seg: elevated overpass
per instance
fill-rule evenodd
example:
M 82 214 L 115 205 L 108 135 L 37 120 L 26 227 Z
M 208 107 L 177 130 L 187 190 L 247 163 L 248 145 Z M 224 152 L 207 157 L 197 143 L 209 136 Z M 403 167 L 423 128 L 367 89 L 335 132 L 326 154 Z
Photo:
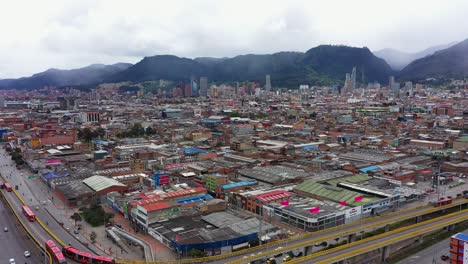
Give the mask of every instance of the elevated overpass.
M 380 249 L 381 256 L 380 261 L 384 261 L 389 257 L 390 253 L 389 245 L 413 238 L 415 243 L 423 243 L 423 235 L 445 228 L 450 228 L 455 224 L 465 221 L 468 221 L 468 210 L 463 210 L 409 226 L 404 227 L 375 236 L 331 249 L 322 251 L 303 257 L 293 259 L 287 263 L 299 264 L 300 263 L 309 263 L 322 264 L 339 263 L 350 258 L 378 249 Z
M 383 227 L 387 228 L 393 223 L 411 219 L 415 219 L 416 223 L 422 221 L 422 216 L 456 207 L 465 207 L 468 203 L 468 199 L 462 199 L 441 207 L 421 206 L 422 207 L 404 209 L 374 217 L 351 223 L 315 232 L 306 233 L 287 239 L 277 241 L 251 248 L 225 254 L 201 258 L 174 260 L 155 261 L 150 263 L 156 264 L 169 263 L 246 263 L 265 258 L 278 254 L 302 248 L 305 256 L 313 254 L 314 248 L 314 244 L 340 237 L 347 239 L 352 242 L 361 231 L 372 231 L 378 228 Z M 143 261 L 119 259 L 118 263 L 135 264 L 146 263 Z

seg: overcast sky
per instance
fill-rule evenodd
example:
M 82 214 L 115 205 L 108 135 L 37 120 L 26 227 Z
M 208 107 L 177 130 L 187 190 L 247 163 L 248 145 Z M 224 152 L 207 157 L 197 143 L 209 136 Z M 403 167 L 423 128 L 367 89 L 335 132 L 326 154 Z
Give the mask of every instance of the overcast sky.
M 279 51 L 305 51 L 320 44 L 342 44 L 360 47 L 367 46 L 373 51 L 385 48 L 392 48 L 410 52 L 422 50 L 428 47 L 468 39 L 468 28 L 466 20 L 468 1 L 458 0 L 445 1 L 435 0 L 350 1 L 318 0 L 295 1 L 291 0 L 233 0 L 229 1 L 217 0 L 186 0 L 182 1 L 172 0 L 163 1 L 151 0 L 72 0 L 0 0 L 0 78 L 27 76 L 51 68 L 69 69 L 81 67 L 94 63 L 138 62 L 142 57 L 163 54 L 171 54 L 187 57 L 208 56 L 215 57 L 232 56 L 249 53 L 271 53 Z

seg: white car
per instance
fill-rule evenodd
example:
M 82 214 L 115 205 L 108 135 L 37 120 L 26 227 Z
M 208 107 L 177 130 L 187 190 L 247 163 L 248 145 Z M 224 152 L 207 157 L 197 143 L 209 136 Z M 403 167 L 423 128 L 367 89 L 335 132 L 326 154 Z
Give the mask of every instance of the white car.
M 24 254 L 25 257 L 27 258 L 31 256 L 31 253 L 29 251 L 25 251 Z
M 15 262 L 14 258 L 12 258 L 9 260 L 9 264 L 15 264 Z
M 8 228 L 6 226 L 4 229 L 4 232 L 8 232 Z

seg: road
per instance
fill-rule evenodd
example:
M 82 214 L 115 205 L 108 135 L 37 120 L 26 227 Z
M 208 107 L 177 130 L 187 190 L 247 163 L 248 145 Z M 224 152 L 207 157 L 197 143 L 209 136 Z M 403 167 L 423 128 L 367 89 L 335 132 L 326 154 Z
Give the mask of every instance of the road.
M 70 244 L 80 250 L 90 252 L 89 249 L 80 242 L 85 240 L 82 236 L 79 237 L 73 234 L 73 230 L 71 226 L 69 226 L 70 232 L 66 231 L 66 229 L 59 225 L 47 210 L 45 210 L 47 206 L 52 207 L 50 200 L 46 200 L 47 204 L 43 205 L 40 199 L 36 197 L 38 193 L 38 189 L 30 190 L 30 184 L 25 183 L 28 179 L 18 171 L 11 160 L 10 156 L 6 155 L 4 150 L 0 149 L 0 173 L 9 180 L 13 187 L 16 185 L 18 186 L 18 194 L 22 196 L 23 200 L 25 200 L 41 221 L 58 237 L 67 244 Z M 48 239 L 54 239 L 36 222 L 32 223 L 28 223 L 28 226 L 39 241 L 44 241 Z M 22 205 L 20 201 L 13 192 L 3 192 L 19 213 L 22 214 Z M 38 184 L 34 184 L 37 188 L 41 188 Z M 36 206 L 39 210 L 35 210 Z
M 466 221 L 468 215 L 468 211 L 464 210 L 464 211 L 454 213 L 441 217 L 436 218 L 413 225 L 408 227 L 404 227 L 393 231 L 388 232 L 360 241 L 356 242 L 340 247 L 321 252 L 318 252 L 308 256 L 291 260 L 291 264 L 302 263 L 314 263 L 318 264 L 333 263 L 338 261 L 347 259 L 350 257 L 374 250 L 393 243 L 415 237 L 428 232 L 444 228 L 451 224 Z
M 396 263 L 399 264 L 420 264 L 425 263 L 442 264 L 449 263 L 444 261 L 439 258 L 443 255 L 449 255 L 449 248 L 450 238 L 447 238 L 427 248 L 422 250 L 411 256 Z M 462 232 L 463 233 L 468 233 L 468 229 Z
M 341 226 L 312 233 L 307 233 L 302 237 L 293 241 L 288 241 L 277 243 L 273 245 L 265 245 L 264 248 L 257 248 L 253 250 L 239 251 L 233 256 L 228 257 L 213 261 L 212 263 L 224 263 L 237 260 L 241 257 L 245 256 L 256 255 L 254 256 L 245 258 L 245 262 L 246 262 L 258 259 L 262 257 L 267 257 L 274 253 L 279 253 L 277 252 L 270 252 L 276 248 L 283 247 L 281 251 L 285 252 L 298 247 L 301 247 L 324 241 L 330 241 L 337 237 L 345 237 L 352 233 L 357 234 L 364 230 L 375 230 L 376 228 L 407 219 L 413 218 L 421 214 L 437 210 L 441 208 L 422 207 L 418 208 L 411 208 L 398 211 L 394 213 L 385 214 L 378 217 L 374 217 L 367 219 L 361 225 L 358 221 L 349 225 Z M 468 203 L 466 200 L 461 200 L 460 203 Z
M 0 256 L 0 263 L 8 263 L 10 258 L 14 258 L 17 263 L 44 263 L 44 257 L 41 253 L 41 251 L 28 235 L 24 229 L 20 225 L 18 221 L 6 204 L 2 197 L 0 200 L 0 225 L 1 229 L 0 238 L 0 246 L 2 254 Z M 31 251 L 31 257 L 27 258 L 23 255 L 25 250 Z M 4 227 L 8 228 L 8 232 L 3 231 Z

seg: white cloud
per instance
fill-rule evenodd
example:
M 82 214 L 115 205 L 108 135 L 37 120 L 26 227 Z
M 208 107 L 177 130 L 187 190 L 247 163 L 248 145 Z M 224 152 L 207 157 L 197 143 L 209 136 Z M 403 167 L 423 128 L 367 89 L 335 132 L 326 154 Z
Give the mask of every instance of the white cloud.
M 188 57 L 207 56 L 232 56 L 248 53 L 268 53 L 286 50 L 305 51 L 319 44 L 343 44 L 361 47 L 366 46 L 373 50 L 389 47 L 409 51 L 416 51 L 431 46 L 468 38 L 468 27 L 462 27 L 468 5 L 467 1 L 408 1 L 398 0 L 389 2 L 372 0 L 352 1 L 327 0 L 323 1 L 238 0 L 234 1 L 211 0 L 171 1 L 141 0 L 132 1 L 122 0 L 94 0 L 76 1 L 68 0 L 14 1 L 0 0 L 0 37 L 0 78 L 25 76 L 50 68 L 75 68 L 94 63 L 137 62 L 144 56 L 160 54 L 171 54 Z

